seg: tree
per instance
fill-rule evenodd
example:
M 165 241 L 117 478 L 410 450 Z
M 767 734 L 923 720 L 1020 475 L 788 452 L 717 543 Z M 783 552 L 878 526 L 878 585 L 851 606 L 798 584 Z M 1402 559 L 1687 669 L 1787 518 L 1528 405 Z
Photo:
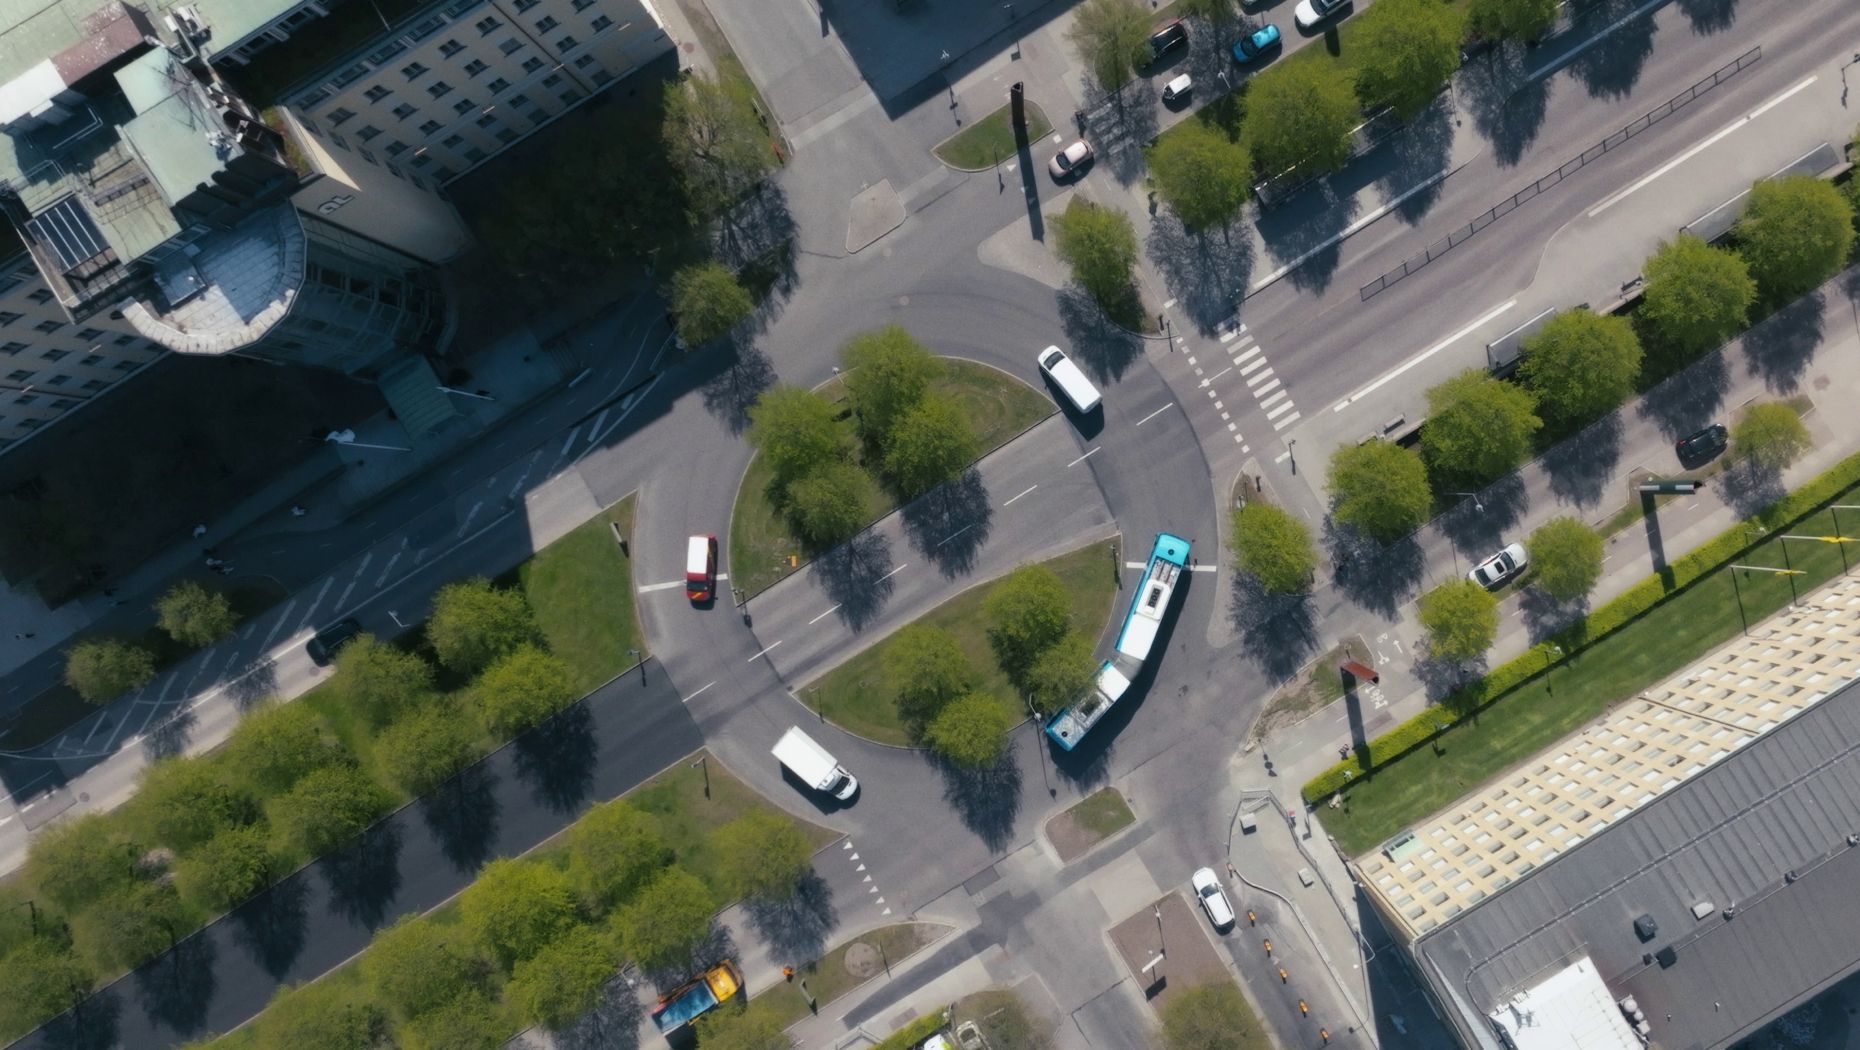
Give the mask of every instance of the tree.
M 535 956 L 517 965 L 505 990 L 506 1000 L 515 1005 L 524 1021 L 559 1031 L 599 1004 L 605 985 L 615 978 L 618 967 L 617 954 L 610 938 L 592 927 L 577 926 L 539 950 Z
M 1469 29 L 1479 35 L 1503 39 L 1538 40 L 1555 24 L 1559 6 L 1558 0 L 1472 0 L 1467 15 Z
M 87 952 L 100 970 L 111 971 L 133 968 L 171 948 L 189 927 L 185 908 L 175 888 L 166 882 L 142 881 L 118 888 L 100 899 L 73 918 L 73 939 Z
M 1855 237 L 1853 207 L 1830 182 L 1804 175 L 1758 181 L 1752 188 L 1745 209 L 1732 231 L 1737 250 L 1766 299 L 1776 304 L 1806 293 L 1841 269 L 1847 259 Z
M 879 447 L 899 419 L 923 400 L 933 380 L 944 374 L 943 364 L 901 326 L 890 325 L 855 336 L 840 351 L 844 369 L 842 379 L 852 398 L 860 434 L 871 447 Z
M 183 581 L 172 586 L 157 602 L 158 626 L 178 643 L 194 647 L 207 646 L 230 634 L 238 623 L 239 617 L 224 593 L 208 590 L 195 581 Z
M 1246 1045 L 1265 1038 L 1236 986 L 1224 978 L 1218 982 L 1187 989 L 1164 1007 L 1162 1013 L 1164 1043 L 1168 1050 L 1226 1050 L 1231 1047 Z
M 1589 593 L 1601 575 L 1603 560 L 1603 539 L 1594 530 L 1576 518 L 1561 515 L 1546 522 L 1531 533 L 1527 543 L 1530 565 L 1537 585 L 1554 599 L 1564 602 L 1572 601 Z
M 386 809 L 391 800 L 379 786 L 358 768 L 351 766 L 332 766 L 315 770 L 303 776 L 289 792 L 271 801 L 270 810 L 272 822 L 295 848 L 310 856 L 321 855 L 343 844 L 360 833 Z
M 783 488 L 824 464 L 839 458 L 842 453 L 840 436 L 835 424 L 835 408 L 818 394 L 792 386 L 778 385 L 762 393 L 749 411 L 749 440 L 769 463 L 776 485 Z
M 452 943 L 454 935 L 421 916 L 407 915 L 377 933 L 360 959 L 361 974 L 374 999 L 392 1009 L 401 1019 L 411 1019 L 454 1000 L 475 987 L 479 978 L 477 961 Z
M 695 951 L 708 935 L 716 903 L 702 881 L 681 867 L 673 866 L 663 869 L 635 898 L 614 912 L 613 929 L 625 951 L 645 971 L 661 971 L 688 964 Z
M 146 685 L 155 675 L 153 653 L 140 645 L 117 639 L 94 639 L 76 643 L 67 651 L 64 681 L 85 700 L 94 704 L 101 704 Z
M 752 1002 L 744 1009 L 712 1010 L 697 1019 L 697 1032 L 700 1045 L 706 1050 L 792 1050 L 793 1043 L 785 1030 L 785 1021 L 774 1009 L 760 1002 Z
M 1391 443 L 1379 439 L 1355 445 L 1343 444 L 1332 454 L 1326 482 L 1333 499 L 1333 518 L 1384 544 L 1391 542 L 1419 528 L 1431 513 L 1432 499 L 1425 468 L 1419 456 Z
M 638 892 L 656 872 L 671 863 L 674 853 L 657 831 L 654 820 L 625 801 L 617 800 L 595 806 L 568 829 L 569 873 L 579 895 L 591 910 L 602 911 Z
M 989 768 L 1001 760 L 1008 747 L 1008 733 L 1014 721 L 994 697 L 983 693 L 971 693 L 947 703 L 925 729 L 925 738 L 932 750 L 955 765 L 971 769 Z
M 425 703 L 433 697 L 433 667 L 418 655 L 379 641 L 371 634 L 361 634 L 342 648 L 335 658 L 336 669 L 335 686 L 347 703 L 370 727 L 383 727 L 405 712 Z
M 1674 241 L 1664 242 L 1645 265 L 1646 285 L 1638 316 L 1657 334 L 1659 343 L 1686 358 L 1713 348 L 1743 330 L 1757 290 L 1744 261 L 1736 253 L 1713 247 L 1693 235 L 1682 233 Z
M 686 346 L 699 346 L 726 335 L 752 314 L 755 308 L 754 300 L 730 270 L 712 259 L 679 269 L 672 279 L 671 307 L 676 319 L 677 334 Z
M 491 1001 L 484 992 L 474 989 L 416 1017 L 395 1031 L 395 1046 L 400 1050 L 500 1050 L 510 1038 L 510 1021 L 498 1004 Z
M 1208 23 L 1218 37 L 1225 37 L 1229 31 L 1241 23 L 1240 15 L 1233 0 L 1181 0 L 1178 10 L 1186 17 L 1198 18 Z
M 664 132 L 666 146 L 695 216 L 704 221 L 726 214 L 752 185 L 760 181 L 776 163 L 769 135 L 754 105 L 752 89 L 742 77 L 728 74 L 717 76 L 697 71 L 666 85 Z
M 254 1022 L 258 1045 L 268 1047 L 289 1047 L 293 1050 L 374 1050 L 385 1033 L 385 1020 L 375 1003 L 355 1000 L 348 989 L 333 981 L 319 981 L 295 986 L 282 986 Z
M 897 421 L 886 440 L 885 467 L 891 478 L 907 496 L 920 495 L 941 484 L 955 479 L 976 457 L 978 442 L 973 428 L 959 404 L 952 397 L 933 393 L 926 396 Z
M 1065 635 L 1070 626 L 1070 602 L 1063 583 L 1052 570 L 1042 565 L 1027 565 L 1015 570 L 992 587 L 983 602 L 983 612 L 989 624 L 988 634 L 999 663 L 1010 677 L 1019 680 L 1038 655 Z
M 1160 137 L 1148 151 L 1150 173 L 1159 196 L 1188 230 L 1199 232 L 1219 226 L 1225 235 L 1248 197 L 1253 169 L 1252 159 L 1244 147 L 1209 122 L 1188 120 Z M 1227 5 L 1231 11 L 1231 0 L 1220 0 Z
M 68 912 L 78 909 L 133 878 L 142 847 L 119 836 L 112 822 L 95 812 L 45 827 L 30 840 L 25 875 L 40 893 Z
M 1064 636 L 1037 655 L 1024 676 L 1024 687 L 1035 709 L 1049 714 L 1078 699 L 1091 687 L 1100 665 L 1093 657 L 1093 641 L 1075 631 L 1068 631 Z
M 1055 236 L 1054 247 L 1060 259 L 1071 268 L 1074 280 L 1103 307 L 1128 297 L 1132 284 L 1131 272 L 1137 258 L 1137 242 L 1134 229 L 1128 217 L 1119 209 L 1093 204 L 1075 196 L 1064 212 L 1051 219 Z
M 1482 485 L 1507 473 L 1529 457 L 1533 438 L 1543 422 L 1534 412 L 1536 399 L 1531 390 L 1493 377 L 1485 370 L 1475 367 L 1427 390 L 1429 413 L 1421 433 L 1422 454 L 1440 478 L 1470 485 Z
M 1302 164 L 1312 173 L 1341 169 L 1351 154 L 1351 133 L 1360 120 L 1360 109 L 1355 92 L 1346 74 L 1329 62 L 1294 62 L 1274 66 L 1253 77 L 1247 90 L 1242 134 L 1265 173 L 1274 176 Z
M 1135 0 L 1087 0 L 1074 10 L 1074 22 L 1066 33 L 1099 86 L 1106 91 L 1118 92 L 1150 58 L 1148 39 L 1151 33 L 1148 10 Z
M 225 766 L 243 775 L 254 788 L 268 795 L 281 794 L 309 771 L 346 761 L 347 755 L 338 742 L 325 729 L 318 713 L 307 705 L 269 702 L 248 713 L 236 726 L 225 747 Z
M 900 717 L 907 726 L 920 727 L 927 723 L 945 703 L 966 691 L 974 679 L 973 668 L 954 635 L 943 629 L 922 624 L 913 624 L 903 628 L 888 641 L 882 651 L 882 665 L 886 678 L 893 688 Z
M 434 600 L 433 613 L 426 626 L 426 636 L 443 666 L 465 673 L 477 673 L 500 658 L 526 645 L 540 644 L 541 638 L 525 595 L 517 588 L 495 588 L 488 579 L 481 577 L 444 585 Z
M 805 834 L 795 821 L 772 810 L 756 809 L 718 828 L 713 837 L 721 870 L 730 890 L 739 896 L 766 901 L 782 901 L 793 897 L 812 868 L 810 857 L 812 850 Z
M 0 998 L 0 1038 L 10 1038 L 24 1034 L 41 1023 L 75 1006 L 87 997 L 94 982 L 93 973 L 76 954 L 47 938 L 34 938 L 0 958 L 0 987 L 7 991 Z
M 1483 653 L 1495 639 L 1498 622 L 1497 600 L 1483 587 L 1469 579 L 1456 577 L 1423 594 L 1418 603 L 1419 620 L 1427 635 L 1431 654 L 1437 658 L 1458 662 L 1470 661 Z
M 1368 107 L 1388 105 L 1404 120 L 1411 119 L 1428 107 L 1459 66 L 1459 50 L 1465 33 L 1459 9 L 1439 0 L 1380 0 L 1355 20 L 1357 91 Z
M 226 829 L 179 859 L 177 866 L 177 885 L 184 898 L 202 910 L 215 913 L 230 909 L 270 883 L 273 861 L 268 845 L 269 829 L 260 824 Z
M 1537 395 L 1540 416 L 1555 432 L 1566 433 L 1614 408 L 1632 394 L 1643 352 L 1628 320 L 1622 317 L 1597 315 L 1584 307 L 1558 313 L 1535 335 L 1524 341 L 1519 373 L 1523 383 Z
M 565 661 L 534 646 L 524 645 L 498 660 L 481 675 L 473 687 L 473 697 L 481 720 L 487 731 L 500 739 L 515 735 L 540 723 L 578 698 L 571 671 Z
M 505 971 L 536 954 L 542 947 L 578 924 L 573 888 L 567 873 L 540 862 L 501 858 L 484 865 L 475 881 L 459 895 L 460 916 L 465 926 Z
M 258 818 L 258 802 L 250 793 L 227 784 L 219 763 L 207 758 L 171 757 L 146 768 L 133 803 L 139 823 L 156 842 L 182 852 L 204 842 L 225 829 L 248 824 Z
M 1239 570 L 1254 577 L 1268 594 L 1304 593 L 1310 589 L 1312 577 L 1317 567 L 1317 557 L 1309 529 L 1294 516 L 1271 504 L 1255 501 L 1233 511 L 1231 537 Z
M 1805 426 L 1793 408 L 1785 402 L 1768 402 L 1750 406 L 1734 425 L 1731 434 L 1732 443 L 1738 454 L 1748 459 L 1761 470 L 1779 473 L 1811 447 L 1812 442 Z
M 799 535 L 816 549 L 825 550 L 842 543 L 859 531 L 867 516 L 868 478 L 859 468 L 848 462 L 838 461 L 823 463 L 788 486 L 785 503 Z
M 425 796 L 479 758 L 476 730 L 470 721 L 459 717 L 457 712 L 434 705 L 413 711 L 381 731 L 375 742 L 376 754 L 388 779 L 410 796 Z

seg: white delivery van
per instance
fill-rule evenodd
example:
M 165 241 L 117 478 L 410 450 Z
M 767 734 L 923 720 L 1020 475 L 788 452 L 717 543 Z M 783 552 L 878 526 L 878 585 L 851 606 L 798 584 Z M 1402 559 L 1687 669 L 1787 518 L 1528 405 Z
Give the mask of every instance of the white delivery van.
M 1100 394 L 1074 362 L 1057 346 L 1050 346 L 1039 354 L 1039 367 L 1057 386 L 1079 413 L 1088 414 L 1098 407 L 1101 401 Z
M 790 727 L 772 749 L 772 754 L 789 770 L 810 787 L 843 801 L 851 798 L 858 790 L 858 781 L 842 767 L 829 752 L 798 727 Z

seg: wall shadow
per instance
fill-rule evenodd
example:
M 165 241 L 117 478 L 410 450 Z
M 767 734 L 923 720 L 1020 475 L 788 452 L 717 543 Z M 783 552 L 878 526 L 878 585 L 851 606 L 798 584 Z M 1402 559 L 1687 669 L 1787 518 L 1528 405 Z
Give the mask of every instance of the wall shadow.
M 554 1045 L 560 1050 L 639 1050 L 640 1025 L 645 1021 L 644 1010 L 633 988 L 624 978 L 616 977 L 603 988 L 600 999 L 596 1006 L 563 1029 L 552 1033 Z

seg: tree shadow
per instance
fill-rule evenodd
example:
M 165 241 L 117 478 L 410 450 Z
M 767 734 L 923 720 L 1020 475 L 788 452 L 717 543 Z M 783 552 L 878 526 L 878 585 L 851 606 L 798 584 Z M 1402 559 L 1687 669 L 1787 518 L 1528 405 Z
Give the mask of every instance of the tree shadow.
M 1415 676 L 1423 685 L 1427 698 L 1432 702 L 1440 702 L 1451 697 L 1466 684 L 1476 680 L 1485 673 L 1486 665 L 1484 658 L 1471 661 L 1459 661 L 1436 657 L 1427 651 L 1424 643 L 1417 652 L 1411 668 Z M 1471 711 L 1452 704 L 1455 713 L 1463 716 Z M 1468 691 L 1469 698 L 1476 691 Z
M 1728 361 L 1721 351 L 1714 351 L 1656 386 L 1640 399 L 1640 417 L 1654 423 L 1668 439 L 1674 440 L 1691 433 L 1712 422 L 1721 409 L 1730 382 Z
M 122 1007 L 120 996 L 115 987 L 107 987 L 83 1001 L 71 1010 L 46 1023 L 38 1032 L 40 1044 L 51 1050 L 114 1050 L 118 1045 L 119 1019 Z
M 1770 389 L 1786 394 L 1797 391 L 1801 379 L 1822 339 L 1822 326 L 1825 303 L 1823 291 L 1817 290 L 1774 314 L 1746 333 L 1743 340 L 1749 374 L 1761 378 Z
M 622 977 L 616 977 L 603 986 L 598 1004 L 562 1029 L 551 1033 L 556 1050 L 638 1050 L 640 1027 L 644 1020 L 644 1010 L 631 984 Z
M 832 890 L 816 872 L 810 869 L 805 875 L 793 897 L 777 901 L 751 899 L 744 902 L 743 907 L 756 933 L 769 946 L 771 957 L 802 960 L 817 958 L 824 954 L 827 937 L 837 925 L 837 913 L 832 900 Z
M 1277 263 L 1292 267 L 1285 276 L 1300 290 L 1321 293 L 1326 290 L 1341 258 L 1341 242 L 1335 239 L 1357 218 L 1360 208 L 1355 192 L 1362 187 L 1355 179 L 1368 180 L 1367 169 L 1354 165 L 1343 172 L 1319 179 L 1273 210 L 1258 212 L 1255 224 L 1268 257 L 1259 260 L 1261 266 Z
M 1204 334 L 1211 334 L 1219 323 L 1233 315 L 1239 302 L 1243 299 L 1253 266 L 1253 243 L 1239 218 L 1225 230 L 1194 233 L 1187 230 L 1173 213 L 1163 212 L 1153 220 L 1145 247 L 1164 279 L 1166 289 Z
M 1374 180 L 1385 200 L 1393 200 L 1405 193 L 1414 192 L 1393 209 L 1393 214 L 1411 226 L 1419 223 L 1431 209 L 1443 190 L 1445 179 L 1439 179 L 1419 191 L 1414 188 L 1444 170 L 1450 161 L 1454 130 L 1449 96 L 1442 95 L 1402 130 L 1376 149 L 1384 155 L 1384 165 Z
M 1096 97 L 1087 107 L 1082 136 L 1093 145 L 1096 167 L 1106 170 L 1120 185 L 1129 186 L 1144 176 L 1146 169 L 1144 147 L 1156 138 L 1160 131 L 1156 90 L 1147 80 L 1132 80 L 1116 93 L 1105 92 L 1094 83 L 1088 91 L 1088 98 Z
M 1116 382 L 1143 353 L 1143 340 L 1137 335 L 1111 323 L 1098 303 L 1077 285 L 1068 285 L 1056 294 L 1061 325 L 1071 346 L 1071 356 L 1100 383 Z
M 776 181 L 765 179 L 725 214 L 716 224 L 713 246 L 719 261 L 733 270 L 743 271 L 756 267 L 773 267 L 775 272 L 768 276 L 769 300 L 784 299 L 792 290 L 794 275 L 791 261 L 784 265 L 770 262 L 780 249 L 795 239 L 798 229 L 788 205 L 786 193 Z
M 401 882 L 399 863 L 402 834 L 398 821 L 390 819 L 374 825 L 350 846 L 327 857 L 316 866 L 322 870 L 328 884 L 330 909 L 337 914 L 371 930 L 378 928 L 387 919 Z
M 1420 546 L 1412 535 L 1386 546 L 1327 516 L 1324 523 L 1324 539 L 1333 568 L 1333 583 L 1351 600 L 1384 617 L 1393 617 L 1402 603 L 1417 590 L 1422 580 L 1424 559 Z
M 422 819 L 439 844 L 442 854 L 460 872 L 473 872 L 492 856 L 501 806 L 495 790 L 498 777 L 487 763 L 477 763 L 442 786 L 440 790 L 416 804 Z
M 1456 81 L 1456 90 L 1472 120 L 1474 129 L 1487 141 L 1500 168 L 1516 166 L 1545 123 L 1550 92 L 1549 78 L 1528 81 L 1533 51 L 1522 44 L 1507 42 L 1487 50 L 1483 56 L 1462 67 Z
M 1566 602 L 1554 598 L 1537 586 L 1525 587 L 1519 596 L 1519 610 L 1529 638 L 1533 644 L 1543 641 L 1565 628 L 1581 620 L 1590 610 L 1586 596 Z
M 1736 20 L 1736 0 L 1678 0 L 1677 6 L 1690 22 L 1695 33 L 1699 35 L 1712 35 L 1730 28 Z
M 1722 498 L 1741 517 L 1748 517 L 1773 504 L 1787 493 L 1780 472 L 1760 467 L 1750 458 L 1739 458 L 1718 476 L 1718 488 Z
M 701 385 L 700 390 L 705 409 L 724 422 L 733 435 L 742 433 L 749 424 L 748 412 L 759 396 L 776 383 L 777 375 L 768 356 L 758 347 L 734 339 L 729 342 L 729 366 Z
M 1653 49 L 1653 40 L 1657 27 L 1656 20 L 1649 17 L 1635 17 L 1616 27 L 1607 35 L 1600 38 L 1567 67 L 1573 76 L 1584 85 L 1592 97 L 1623 99 L 1631 93 Z M 1639 5 L 1640 0 L 1602 0 L 1586 14 L 1603 25 L 1612 25 Z
M 207 1011 L 216 991 L 214 963 L 216 952 L 210 937 L 202 932 L 182 941 L 152 964 L 139 967 L 132 976 L 142 1008 L 147 1016 L 184 1036 L 195 1034 L 205 1028 Z
M 593 729 L 592 718 L 584 702 L 577 702 L 518 738 L 513 747 L 514 764 L 518 777 L 529 784 L 535 800 L 557 813 L 574 813 L 589 796 L 597 765 L 598 745 Z
M 1018 762 L 1018 741 L 1011 737 L 1009 745 L 994 765 L 980 769 L 964 769 L 933 758 L 944 781 L 944 799 L 957 813 L 964 826 L 978 837 L 992 853 L 1001 853 L 1011 841 L 1020 806 L 1022 774 Z
M 1311 594 L 1268 594 L 1253 575 L 1242 573 L 1235 579 L 1230 601 L 1230 619 L 1241 635 L 1242 651 L 1277 681 L 1284 681 L 1296 673 L 1319 644 L 1314 603 Z
M 277 695 L 276 664 L 268 656 L 248 664 L 234 679 L 226 684 L 223 691 L 233 702 L 237 710 L 242 716 L 267 699 Z
M 1573 503 L 1580 507 L 1588 507 L 1600 500 L 1620 458 L 1620 442 L 1623 426 L 1619 411 L 1611 411 L 1575 437 L 1557 444 L 1540 458 L 1541 467 L 1548 476 L 1551 491 L 1561 501 Z
M 860 631 L 878 615 L 894 588 L 888 575 L 894 569 L 889 540 L 881 534 L 868 529 L 815 560 L 815 575 L 824 593 L 838 605 L 838 617 L 855 633 Z
M 305 947 L 307 928 L 307 906 L 308 890 L 305 873 L 297 873 L 274 885 L 240 905 L 232 913 L 234 942 L 247 951 L 266 974 L 275 980 L 282 980 Z
M 1516 528 L 1529 504 L 1528 495 L 1520 475 L 1514 472 L 1480 490 L 1475 498 L 1466 498 L 1435 519 L 1434 523 L 1456 548 L 1478 557 L 1503 547 L 1508 533 Z
M 191 737 L 191 732 L 197 722 L 192 708 L 177 703 L 172 713 L 160 719 L 154 727 L 148 731 L 142 742 L 142 746 L 152 762 L 182 754 Z
M 901 509 L 901 517 L 912 544 L 931 561 L 947 579 L 969 572 L 989 534 L 993 509 L 979 471 L 971 467 L 957 480 L 947 483 Z
M 717 960 L 729 958 L 740 958 L 731 932 L 726 926 L 713 920 L 702 938 L 689 954 L 687 958 L 658 969 L 642 969 L 638 972 L 661 994 L 674 990 L 692 977 L 695 971 Z

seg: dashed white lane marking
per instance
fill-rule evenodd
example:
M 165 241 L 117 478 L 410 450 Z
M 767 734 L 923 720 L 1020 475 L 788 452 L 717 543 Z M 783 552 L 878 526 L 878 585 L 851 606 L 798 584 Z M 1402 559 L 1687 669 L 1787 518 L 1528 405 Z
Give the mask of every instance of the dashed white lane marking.
M 877 582 L 882 582 L 902 571 L 908 567 L 908 563 L 901 564 L 890 571 L 883 576 L 879 578 Z
M 638 592 L 642 594 L 666 590 L 684 586 L 686 581 L 679 580 L 668 582 L 642 585 L 637 588 Z
M 1332 406 L 1332 412 L 1341 412 L 1360 399 L 1413 368 L 1460 339 L 1470 334 L 1516 305 L 1517 300 L 1512 299 L 1498 305 L 1457 331 Z
M 752 663 L 756 660 L 761 658 L 781 644 L 785 640 L 778 640 L 761 650 L 748 659 L 747 663 Z
M 937 547 L 940 548 L 968 531 L 974 527 L 974 522 L 951 534 L 938 542 Z
M 681 703 L 688 703 L 695 698 L 716 684 L 713 680 L 686 697 L 682 698 Z
M 1003 505 L 1004 507 L 1009 505 L 1038 488 L 1036 484 L 1029 487 L 1013 497 L 1007 500 Z
M 807 622 L 810 626 L 815 623 L 836 611 L 840 608 L 842 603 L 836 603 L 836 604 Z
M 1161 407 L 1153 411 L 1138 421 L 1135 425 L 1140 426 L 1161 413 L 1175 406 L 1172 403 Z
M 1210 384 L 1219 379 L 1230 371 L 1232 371 L 1232 366 L 1230 366 L 1204 380 L 1204 384 Z
M 1096 453 L 1101 447 L 1095 447 L 1078 457 L 1066 466 L 1068 467 L 1078 464 Z

